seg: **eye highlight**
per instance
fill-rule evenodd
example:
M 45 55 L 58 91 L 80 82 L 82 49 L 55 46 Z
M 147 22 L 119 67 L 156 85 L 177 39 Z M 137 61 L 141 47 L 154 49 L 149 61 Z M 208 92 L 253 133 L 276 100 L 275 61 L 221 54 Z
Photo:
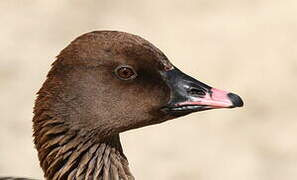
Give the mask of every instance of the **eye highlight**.
M 135 78 L 136 78 L 137 74 L 133 68 L 131 66 L 127 65 L 121 65 L 117 67 L 114 72 L 117 77 L 122 80 L 131 80 Z

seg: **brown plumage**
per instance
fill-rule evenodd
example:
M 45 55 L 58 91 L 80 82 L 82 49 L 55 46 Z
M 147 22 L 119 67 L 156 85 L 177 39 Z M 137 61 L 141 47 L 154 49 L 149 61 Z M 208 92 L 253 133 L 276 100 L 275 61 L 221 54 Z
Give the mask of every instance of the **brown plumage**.
M 168 101 L 167 87 L 156 74 L 155 69 L 160 69 L 171 65 L 165 56 L 151 44 L 139 37 L 125 33 L 104 31 L 88 33 L 74 40 L 70 45 L 61 52 L 48 75 L 47 80 L 39 91 L 34 110 L 34 132 L 35 142 L 41 165 L 47 178 L 54 179 L 134 179 L 130 172 L 127 160 L 123 153 L 119 137 L 119 133 L 126 130 L 143 126 L 159 121 L 163 113 L 152 113 L 154 108 L 159 108 Z M 127 64 L 149 76 L 143 76 L 135 82 L 123 82 L 113 77 L 113 69 L 120 64 Z
M 45 178 L 50 180 L 75 179 L 130 180 L 134 179 L 129 169 L 128 162 L 123 152 L 120 140 L 119 133 L 129 130 L 158 123 L 194 112 L 210 109 L 227 107 L 236 107 L 244 105 L 239 96 L 212 88 L 184 74 L 171 64 L 166 56 L 158 49 L 147 41 L 137 36 L 122 32 L 112 31 L 97 31 L 82 35 L 76 39 L 58 55 L 57 59 L 53 64 L 45 82 L 39 92 L 35 103 L 33 120 L 34 140 Z

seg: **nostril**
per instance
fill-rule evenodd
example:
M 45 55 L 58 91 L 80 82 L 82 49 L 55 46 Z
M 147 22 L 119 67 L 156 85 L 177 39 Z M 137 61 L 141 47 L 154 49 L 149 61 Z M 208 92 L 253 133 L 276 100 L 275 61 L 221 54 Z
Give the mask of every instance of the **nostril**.
M 227 95 L 231 101 L 234 107 L 242 107 L 244 103 L 243 102 L 243 101 L 240 96 L 237 95 L 233 93 L 228 93 Z
M 206 92 L 201 89 L 193 88 L 192 87 L 189 91 L 189 93 L 190 95 L 195 96 L 204 97 L 206 94 Z

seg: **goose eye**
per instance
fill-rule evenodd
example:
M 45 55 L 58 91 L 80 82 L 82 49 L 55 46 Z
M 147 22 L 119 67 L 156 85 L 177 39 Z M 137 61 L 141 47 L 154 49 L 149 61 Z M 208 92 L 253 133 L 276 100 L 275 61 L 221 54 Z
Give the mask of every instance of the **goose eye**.
M 131 66 L 125 65 L 123 66 L 119 66 L 115 69 L 115 73 L 118 78 L 122 80 L 129 80 L 134 79 L 137 75 L 135 71 Z

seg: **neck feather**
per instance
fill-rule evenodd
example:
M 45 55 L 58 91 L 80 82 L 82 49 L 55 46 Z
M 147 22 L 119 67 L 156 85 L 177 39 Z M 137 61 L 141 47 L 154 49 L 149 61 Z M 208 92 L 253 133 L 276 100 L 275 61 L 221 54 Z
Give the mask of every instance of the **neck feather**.
M 41 167 L 43 169 L 45 178 L 49 180 L 74 179 L 78 180 L 83 179 L 87 180 L 91 179 L 114 180 L 134 180 L 128 166 L 128 161 L 123 153 L 121 144 L 119 134 L 112 135 L 102 138 L 96 136 L 96 132 L 91 132 L 83 133 L 83 131 L 72 131 L 62 118 L 56 118 L 54 114 L 48 111 L 48 105 L 45 96 L 39 95 L 34 111 L 35 115 L 33 119 L 34 137 L 34 141 L 37 149 Z
M 99 142 L 94 141 L 91 137 L 84 137 L 74 134 L 69 134 L 60 127 L 62 126 L 51 126 L 54 124 L 49 124 L 38 133 L 36 130 L 35 135 L 43 134 L 43 136 L 36 136 L 34 141 L 40 141 L 42 143 L 36 142 L 36 146 L 38 151 L 41 166 L 45 174 L 46 179 L 56 180 L 61 179 L 91 179 L 114 180 L 122 179 L 125 180 L 130 180 L 134 179 L 129 169 L 127 160 L 122 150 L 119 134 L 106 138 Z

